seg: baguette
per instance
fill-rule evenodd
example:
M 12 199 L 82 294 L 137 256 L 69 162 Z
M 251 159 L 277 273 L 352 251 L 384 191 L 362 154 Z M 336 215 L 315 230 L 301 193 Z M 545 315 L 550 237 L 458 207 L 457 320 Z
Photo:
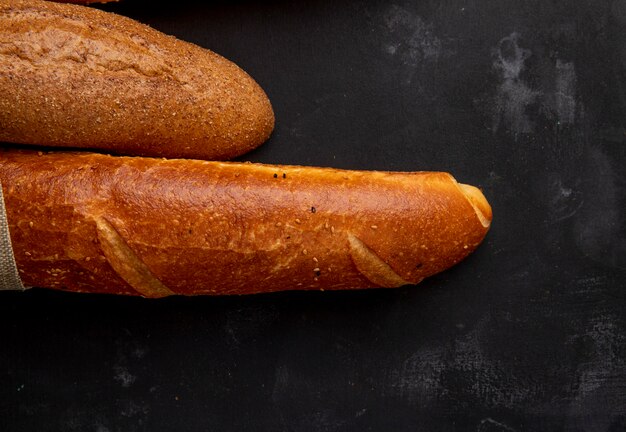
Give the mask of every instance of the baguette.
M 489 229 L 492 210 L 479 189 L 457 183 L 450 174 L 431 172 L 400 173 L 225 162 L 118 157 L 89 153 L 58 152 L 44 153 L 12 149 L 0 151 L 0 174 L 11 240 L 19 274 L 24 285 L 84 292 L 109 293 L 158 297 L 176 294 L 246 294 L 288 290 L 324 290 L 412 285 L 459 262 L 477 247 Z
M 274 115 L 268 98 L 256 82 L 235 64 L 208 50 L 166 35 L 128 18 L 87 7 L 36 0 L 0 0 L 0 141 L 27 144 L 99 149 L 118 154 L 222 160 L 240 155 L 258 146 L 268 138 L 274 126 Z

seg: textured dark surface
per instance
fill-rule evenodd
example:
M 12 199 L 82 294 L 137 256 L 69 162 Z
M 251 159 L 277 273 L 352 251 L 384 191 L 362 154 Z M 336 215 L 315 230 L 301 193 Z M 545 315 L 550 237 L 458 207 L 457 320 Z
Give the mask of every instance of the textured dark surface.
M 278 124 L 271 141 L 243 160 L 367 169 L 450 171 L 462 182 L 481 186 L 494 208 L 494 225 L 483 246 L 462 264 L 413 288 L 356 292 L 292 293 L 226 298 L 172 298 L 157 301 L 48 292 L 0 293 L 0 431 L 194 431 L 217 430 L 321 431 L 544 431 L 623 431 L 626 427 L 626 55 L 626 1 L 482 1 L 364 2 L 350 1 L 193 3 L 183 0 L 162 5 L 148 0 L 128 0 L 105 7 L 214 50 L 239 64 L 258 80 L 273 102 Z

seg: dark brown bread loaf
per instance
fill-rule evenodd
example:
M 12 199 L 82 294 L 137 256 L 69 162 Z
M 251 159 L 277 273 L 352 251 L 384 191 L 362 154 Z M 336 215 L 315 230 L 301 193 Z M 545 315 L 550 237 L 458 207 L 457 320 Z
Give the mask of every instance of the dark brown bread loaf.
M 100 149 L 119 154 L 208 159 L 228 159 L 244 153 L 263 143 L 271 133 L 274 123 L 273 111 L 266 95 L 253 79 L 233 63 L 210 51 L 163 34 L 145 25 L 124 17 L 87 7 L 36 0 L 0 0 L 0 140 L 15 143 Z
M 28 151 L 0 150 L 0 175 L 15 258 L 24 285 L 75 291 L 124 294 L 158 297 L 174 294 L 243 294 L 298 289 L 338 289 L 399 286 L 416 283 L 459 262 L 477 247 L 487 232 L 491 221 L 491 208 L 478 188 L 457 183 L 450 174 L 426 172 L 406 173 L 351 171 L 306 167 L 120 157 L 86 153 L 53 152 L 40 154 Z

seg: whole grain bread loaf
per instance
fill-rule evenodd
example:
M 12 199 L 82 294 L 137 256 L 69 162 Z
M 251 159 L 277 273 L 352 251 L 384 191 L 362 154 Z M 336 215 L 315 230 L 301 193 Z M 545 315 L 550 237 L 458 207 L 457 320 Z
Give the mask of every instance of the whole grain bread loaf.
M 240 155 L 265 142 L 273 129 L 274 115 L 266 94 L 252 78 L 236 65 L 211 51 L 164 34 L 129 18 L 83 6 L 36 0 L 0 0 L 0 141 L 27 144 L 98 149 L 118 154 L 223 160 Z

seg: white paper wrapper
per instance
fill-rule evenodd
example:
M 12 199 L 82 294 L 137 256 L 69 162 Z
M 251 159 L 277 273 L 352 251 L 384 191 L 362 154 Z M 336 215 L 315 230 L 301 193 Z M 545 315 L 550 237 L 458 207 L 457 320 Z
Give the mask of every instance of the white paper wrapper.
M 0 290 L 26 290 L 19 276 L 15 260 L 11 243 L 10 234 L 6 214 L 4 200 L 2 190 L 2 186 L 0 183 Z

